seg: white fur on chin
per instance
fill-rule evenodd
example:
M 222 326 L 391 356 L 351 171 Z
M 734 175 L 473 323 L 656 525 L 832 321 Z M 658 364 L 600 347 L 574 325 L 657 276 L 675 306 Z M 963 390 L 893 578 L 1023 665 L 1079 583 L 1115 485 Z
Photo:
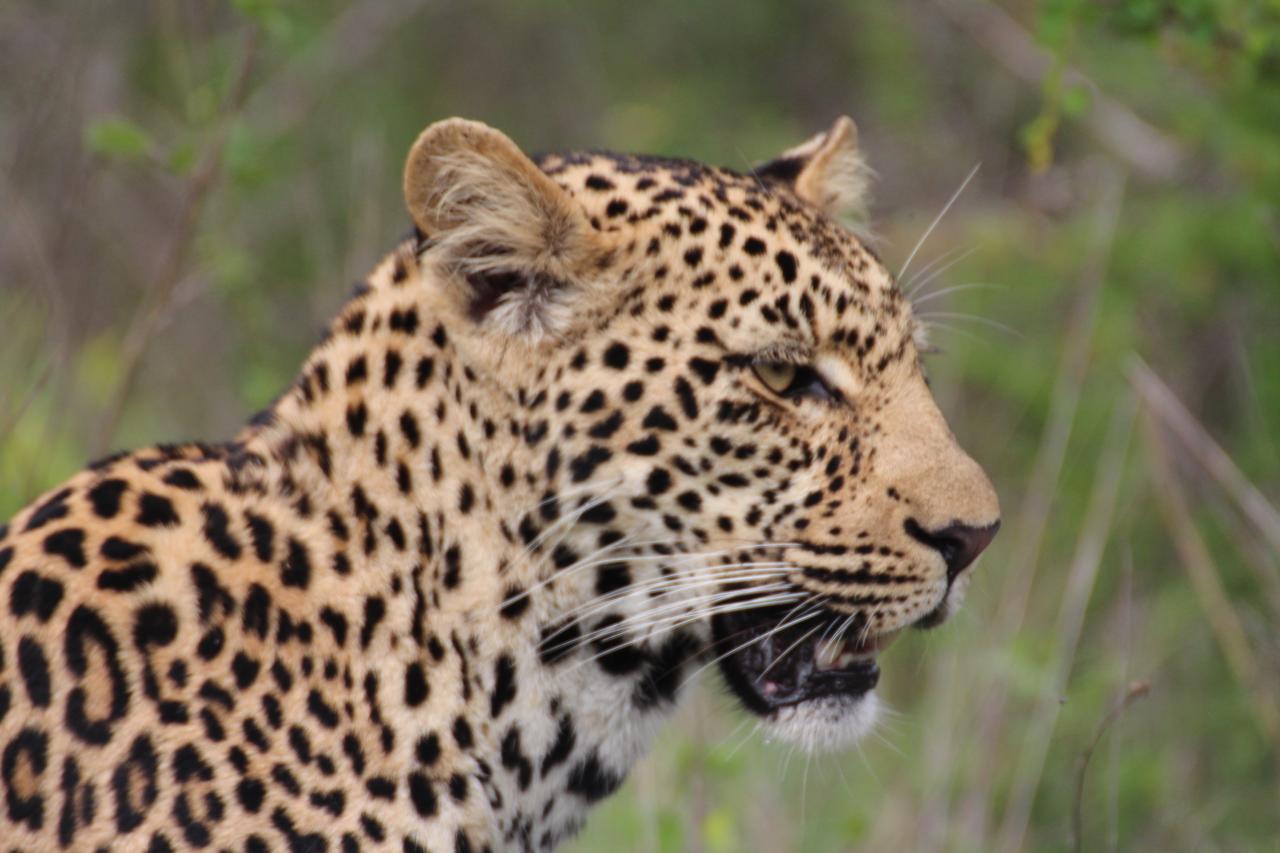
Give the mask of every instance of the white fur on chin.
M 855 699 L 844 697 L 827 697 L 780 709 L 764 720 L 762 731 L 766 738 L 780 740 L 799 747 L 809 753 L 818 753 L 839 751 L 854 745 L 873 730 L 879 716 L 881 704 L 875 692 L 869 692 Z

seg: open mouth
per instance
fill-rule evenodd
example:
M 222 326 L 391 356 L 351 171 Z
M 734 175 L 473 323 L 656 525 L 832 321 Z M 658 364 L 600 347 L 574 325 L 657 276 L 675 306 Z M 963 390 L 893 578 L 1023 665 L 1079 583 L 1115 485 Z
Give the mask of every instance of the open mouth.
M 820 699 L 843 699 L 853 702 L 874 690 L 880 674 L 875 657 L 895 638 L 896 632 L 867 637 L 858 619 L 837 636 L 837 631 L 848 622 L 846 615 L 833 613 L 821 620 L 808 619 L 779 629 L 793 612 L 785 608 L 738 611 L 720 615 L 713 620 L 715 651 L 726 682 L 746 708 L 765 717 L 785 708 Z

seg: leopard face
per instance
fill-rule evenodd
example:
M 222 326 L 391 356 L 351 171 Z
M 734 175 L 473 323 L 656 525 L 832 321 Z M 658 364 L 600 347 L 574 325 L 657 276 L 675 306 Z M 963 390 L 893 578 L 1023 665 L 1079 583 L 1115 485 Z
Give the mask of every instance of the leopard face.
M 876 654 L 903 628 L 937 625 L 956 607 L 975 560 L 999 526 L 993 487 L 953 439 L 924 382 L 911 307 L 877 257 L 834 218 L 862 200 L 864 172 L 848 119 L 747 175 L 685 161 L 607 154 L 550 155 L 534 162 L 495 129 L 456 119 L 429 126 L 408 155 L 404 190 L 415 233 L 383 260 L 340 311 L 290 389 L 231 442 L 157 447 L 104 459 L 0 526 L 0 816 L 16 847 L 323 849 L 547 849 L 574 833 L 591 805 L 617 788 L 699 672 L 715 666 L 740 704 L 777 734 L 816 750 L 850 743 L 875 722 Z
M 479 328 L 509 335 L 492 370 L 525 395 L 535 435 L 547 434 L 544 469 L 583 493 L 568 512 L 559 559 L 588 578 L 563 580 L 590 615 L 587 636 L 629 648 L 662 647 L 663 637 L 689 635 L 705 646 L 742 704 L 782 735 L 813 747 L 847 744 L 866 730 L 875 714 L 876 653 L 908 625 L 936 626 L 959 604 L 971 565 L 999 528 L 997 498 L 981 469 L 959 448 L 930 396 L 914 341 L 917 331 L 910 306 L 879 259 L 830 214 L 859 200 L 862 173 L 852 123 L 842 119 L 832 129 L 747 175 L 687 163 L 605 155 L 548 156 L 539 167 L 556 185 L 545 189 L 576 213 L 546 227 L 541 238 L 565 241 L 564 255 L 522 268 L 507 259 L 519 251 L 443 262 L 486 302 Z M 649 571 L 643 557 L 669 555 L 674 559 Z M 485 132 L 470 125 L 452 130 L 464 137 Z M 599 524 L 605 535 L 581 535 Z

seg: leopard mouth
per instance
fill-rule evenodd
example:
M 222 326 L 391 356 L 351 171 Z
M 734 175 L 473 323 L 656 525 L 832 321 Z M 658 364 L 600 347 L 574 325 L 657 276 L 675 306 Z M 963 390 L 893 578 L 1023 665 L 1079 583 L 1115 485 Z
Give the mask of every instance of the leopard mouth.
M 727 684 L 745 708 L 763 717 L 775 716 L 785 709 L 818 702 L 855 703 L 874 690 L 881 674 L 875 657 L 895 638 L 897 631 L 868 637 L 857 626 L 834 636 L 847 621 L 843 614 L 832 614 L 823 621 L 807 620 L 779 628 L 795 616 L 788 608 L 739 611 L 716 616 L 712 625 L 716 656 Z

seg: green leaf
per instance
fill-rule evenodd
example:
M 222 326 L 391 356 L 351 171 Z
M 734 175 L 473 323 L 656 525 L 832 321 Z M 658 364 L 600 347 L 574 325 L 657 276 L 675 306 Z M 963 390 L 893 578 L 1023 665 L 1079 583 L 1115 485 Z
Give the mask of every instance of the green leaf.
M 292 34 L 294 29 L 292 22 L 286 13 L 275 0 L 233 0 L 233 4 L 238 12 L 258 25 L 272 38 L 280 40 L 287 40 Z
M 142 160 L 152 150 L 154 144 L 149 134 L 141 127 L 125 118 L 113 116 L 94 121 L 86 131 L 86 145 L 92 153 L 123 160 Z
M 180 175 L 188 175 L 197 163 L 198 152 L 195 144 L 189 140 L 177 144 L 169 151 L 166 160 L 167 168 L 175 174 Z
M 1088 109 L 1091 103 L 1091 92 L 1086 86 L 1076 85 L 1066 89 L 1062 96 L 1061 106 L 1065 117 L 1076 118 L 1084 114 Z

